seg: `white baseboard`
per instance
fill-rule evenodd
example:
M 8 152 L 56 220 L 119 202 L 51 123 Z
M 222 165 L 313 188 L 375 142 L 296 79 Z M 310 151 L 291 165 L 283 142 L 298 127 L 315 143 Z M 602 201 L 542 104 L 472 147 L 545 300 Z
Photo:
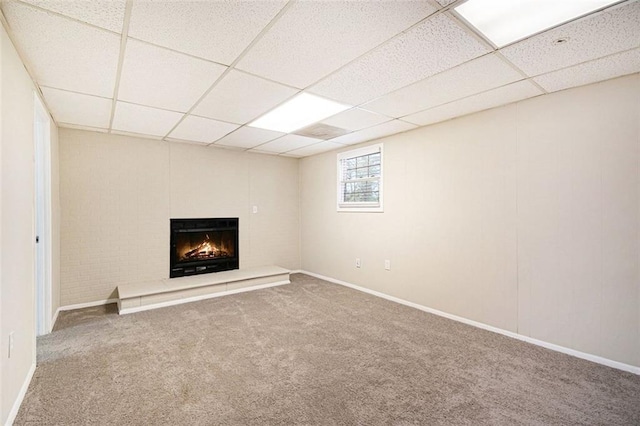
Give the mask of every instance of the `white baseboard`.
M 296 270 L 292 270 L 291 269 L 290 274 L 303 273 L 305 272 L 299 269 Z
M 29 386 L 36 369 L 35 361 L 31 366 L 29 371 L 22 386 L 18 395 L 14 403 L 5 423 L 5 426 L 9 426 L 13 425 L 13 423 L 18 413 L 20 407 L 26 395 Z
M 301 273 L 360 291 L 430 313 L 469 325 L 503 335 L 552 350 L 621 370 L 640 375 L 640 367 L 638 367 L 569 348 L 540 340 L 502 329 L 434 309 L 363 287 L 343 281 L 311 272 L 302 270 Z
M 77 304 L 63 306 L 58 309 L 60 311 L 64 311 L 80 309 L 90 307 L 100 306 L 109 304 L 113 304 L 117 303 L 118 299 L 114 298 L 115 299 L 111 299 L 101 300 L 89 302 Z M 57 318 L 57 312 L 56 315 Z
M 230 290 L 214 293 L 173 300 L 169 301 L 146 305 L 129 308 L 119 309 L 119 315 L 127 314 L 145 311 L 165 307 L 203 300 L 219 297 L 235 294 L 267 288 L 278 286 L 290 283 L 289 279 L 277 282 Z
M 65 311 L 79 309 L 89 307 L 100 306 L 113 303 L 117 303 L 118 299 L 107 299 L 105 300 L 101 300 L 97 301 L 78 304 L 62 306 L 56 309 L 51 321 L 49 333 L 52 332 L 60 312 Z

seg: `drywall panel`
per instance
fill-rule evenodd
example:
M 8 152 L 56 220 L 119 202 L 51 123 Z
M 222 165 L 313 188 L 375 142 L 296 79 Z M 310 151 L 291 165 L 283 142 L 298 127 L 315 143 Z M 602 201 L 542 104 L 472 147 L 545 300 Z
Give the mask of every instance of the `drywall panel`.
M 640 366 L 639 211 L 640 78 L 638 74 L 528 100 L 382 139 L 384 143 L 385 204 L 383 213 L 336 213 L 336 153 L 328 153 L 302 159 L 300 169 L 301 191 L 301 252 L 303 269 L 352 283 L 436 309 L 552 343 L 633 365 Z M 384 259 L 391 260 L 391 271 L 384 271 Z M 355 258 L 361 258 L 362 268 L 355 268 Z
M 299 193 L 298 160 L 270 155 L 247 154 L 249 170 L 249 195 L 250 213 L 248 218 L 249 228 L 248 233 L 250 237 L 248 249 L 244 258 L 243 266 L 278 265 L 292 270 L 299 269 L 299 229 Z
M 1 351 L 2 378 L 1 383 L 2 392 L 1 421 L 4 424 L 35 360 L 35 308 L 34 290 L 35 286 L 34 269 L 35 254 L 34 243 L 34 168 L 33 164 L 34 148 L 33 136 L 34 102 L 33 86 L 4 29 L 2 29 L 2 152 L 1 157 L 2 187 L 1 191 L 2 203 L 1 227 L 2 231 L 1 250 L 2 257 L 1 282 L 1 335 L 2 347 L 8 349 L 9 334 L 13 333 L 14 346 L 10 357 L 7 349 Z
M 128 282 L 144 281 L 163 277 L 162 272 L 168 275 L 169 216 L 169 143 L 94 132 L 60 129 L 60 190 L 62 215 L 61 226 L 61 305 L 68 305 L 114 298 L 116 285 Z
M 521 332 L 532 337 L 628 363 L 638 363 L 638 327 L 635 320 L 639 309 L 638 278 L 638 143 L 638 100 L 640 92 L 636 75 L 532 100 L 518 105 L 518 208 Z
M 0 30 L 1 45 L 0 118 L 1 127 L 0 152 L 0 337 L 3 349 L 0 353 L 0 423 L 5 424 L 18 399 L 21 389 L 27 382 L 29 371 L 36 360 L 35 344 L 35 285 L 34 178 L 34 86 L 3 26 Z M 56 126 L 52 121 L 52 160 L 56 161 Z M 9 333 L 13 333 L 13 349 L 9 357 L 8 345 Z M 55 251 L 53 257 L 54 300 L 56 291 Z M 54 221 L 52 233 L 54 250 L 56 245 L 57 229 Z M 53 186 L 52 201 L 57 199 L 57 187 Z

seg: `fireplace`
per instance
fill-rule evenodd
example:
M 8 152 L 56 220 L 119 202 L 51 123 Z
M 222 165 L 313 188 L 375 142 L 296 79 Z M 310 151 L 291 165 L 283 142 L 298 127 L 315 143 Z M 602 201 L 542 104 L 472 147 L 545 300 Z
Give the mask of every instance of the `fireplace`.
M 238 236 L 238 218 L 207 218 L 203 219 L 170 219 L 171 234 L 170 243 L 170 278 L 209 273 L 235 269 L 239 269 Z

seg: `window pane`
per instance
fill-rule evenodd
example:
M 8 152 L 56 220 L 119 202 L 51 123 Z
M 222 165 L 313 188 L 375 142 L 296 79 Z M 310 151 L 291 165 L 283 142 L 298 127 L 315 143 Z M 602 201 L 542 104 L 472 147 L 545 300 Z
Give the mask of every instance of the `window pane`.
M 363 195 L 362 193 L 362 197 L 361 201 L 366 202 L 372 202 L 377 201 L 373 198 L 372 193 L 364 193 Z
M 369 182 L 357 182 L 356 185 L 356 191 L 360 193 L 362 192 L 369 191 L 370 186 Z
M 341 203 L 347 204 L 352 203 L 355 205 L 363 203 L 374 205 L 380 201 L 382 164 L 382 154 L 379 152 L 372 152 L 372 153 L 339 160 L 340 172 L 339 180 L 341 181 L 339 198 Z M 367 206 L 360 206 L 364 208 Z
M 352 169 L 356 167 L 356 159 L 354 158 L 348 158 L 350 159 L 343 160 L 345 164 L 347 169 Z

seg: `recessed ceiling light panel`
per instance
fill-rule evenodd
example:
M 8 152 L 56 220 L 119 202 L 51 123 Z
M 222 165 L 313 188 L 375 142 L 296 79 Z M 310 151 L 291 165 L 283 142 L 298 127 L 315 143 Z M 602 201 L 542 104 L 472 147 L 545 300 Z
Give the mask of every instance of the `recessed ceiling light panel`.
M 620 0 L 469 0 L 454 9 L 460 15 L 481 32 L 498 47 L 502 47 L 513 42 L 557 25 L 574 19 L 612 4 Z
M 307 93 L 300 93 L 300 94 L 250 123 L 247 125 L 254 127 L 287 133 L 289 133 L 351 108 L 352 106 L 339 103 L 314 95 Z

